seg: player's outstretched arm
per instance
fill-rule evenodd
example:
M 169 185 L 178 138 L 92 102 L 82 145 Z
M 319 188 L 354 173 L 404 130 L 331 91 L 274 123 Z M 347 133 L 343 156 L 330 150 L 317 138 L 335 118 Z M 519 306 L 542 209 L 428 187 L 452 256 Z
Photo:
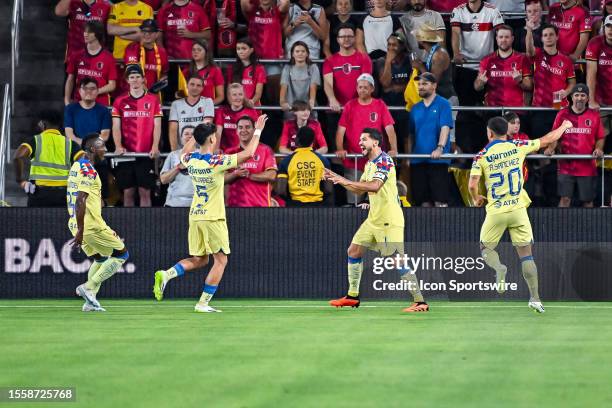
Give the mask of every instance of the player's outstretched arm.
M 544 136 L 540 138 L 540 148 L 544 148 L 552 144 L 557 142 L 566 131 L 567 130 L 573 127 L 573 123 L 568 120 L 564 120 L 559 128 L 553 130 Z
M 330 181 L 335 184 L 339 184 L 345 188 L 349 191 L 358 194 L 371 193 L 377 193 L 383 185 L 382 181 L 377 179 L 370 181 L 365 182 L 357 181 L 352 181 L 340 176 L 329 169 L 325 169 L 324 176 L 324 180 Z
M 255 131 L 253 137 L 245 149 L 237 154 L 237 163 L 240 164 L 250 159 L 254 155 L 257 148 L 259 144 L 259 140 L 268 118 L 266 114 L 264 114 L 259 116 L 255 124 Z

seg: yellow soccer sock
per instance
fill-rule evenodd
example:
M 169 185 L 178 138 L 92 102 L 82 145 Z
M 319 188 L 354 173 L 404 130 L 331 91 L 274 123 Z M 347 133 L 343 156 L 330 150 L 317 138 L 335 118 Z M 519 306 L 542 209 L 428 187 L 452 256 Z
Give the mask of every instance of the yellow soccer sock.
M 530 301 L 540 301 L 538 290 L 538 278 L 537 267 L 534 261 L 533 256 L 526 256 L 521 259 L 522 274 L 528 286 L 530 294 Z
M 400 270 L 400 278 L 408 283 L 408 290 L 412 296 L 414 302 L 424 302 L 423 296 L 420 290 L 419 283 L 417 279 L 416 274 L 409 270 Z
M 359 293 L 360 282 L 363 270 L 362 258 L 356 258 L 348 257 L 348 276 L 349 286 L 348 295 L 354 297 L 358 297 Z
M 110 257 L 100 266 L 98 270 L 87 283 L 86 286 L 90 291 L 93 288 L 97 288 L 98 291 L 103 281 L 108 279 L 116 273 L 127 260 L 129 255 L 126 251 L 125 253 L 121 258 L 117 257 Z
M 202 304 L 203 305 L 208 305 L 214 295 L 216 291 L 218 286 L 216 285 L 211 285 L 205 284 L 203 288 L 203 291 L 198 303 Z
M 101 259 L 93 261 L 88 271 L 88 281 L 91 281 L 92 278 L 106 260 L 108 258 L 101 258 Z M 95 287 L 91 289 L 90 289 L 92 293 L 97 294 L 99 287 Z
M 166 282 L 176 277 L 178 277 L 184 275 L 185 271 L 184 267 L 178 262 L 174 266 L 164 271 L 164 275 L 165 279 Z

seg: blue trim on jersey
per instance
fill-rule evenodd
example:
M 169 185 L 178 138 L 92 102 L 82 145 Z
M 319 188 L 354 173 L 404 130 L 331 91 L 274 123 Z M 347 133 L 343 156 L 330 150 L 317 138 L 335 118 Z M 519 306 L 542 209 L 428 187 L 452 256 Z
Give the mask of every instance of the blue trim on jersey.
M 87 163 L 91 164 L 91 162 L 85 154 L 84 154 L 76 161 L 79 162 L 80 164 L 84 164 Z
M 381 153 L 375 158 L 371 160 L 372 163 L 376 163 L 380 157 L 385 153 L 381 151 Z
M 494 140 L 487 144 L 483 150 L 487 150 L 491 147 L 495 145 L 500 143 L 504 143 L 508 141 L 500 140 Z
M 533 256 L 527 256 L 520 259 L 521 262 L 525 262 L 531 260 L 532 260 L 533 262 L 534 258 Z
M 216 291 L 218 286 L 205 284 L 203 288 L 203 292 L 208 294 L 213 295 Z
M 212 156 L 213 155 L 208 153 L 206 154 L 201 154 L 198 152 L 193 152 L 190 157 L 199 160 L 203 160 L 208 162 Z
M 348 263 L 351 264 L 355 264 L 360 263 L 362 262 L 362 258 L 354 258 L 349 256 L 348 259 Z
M 177 272 L 177 276 L 181 276 L 185 274 L 185 271 L 183 266 L 179 263 L 178 262 L 175 266 L 174 264 L 174 268 Z

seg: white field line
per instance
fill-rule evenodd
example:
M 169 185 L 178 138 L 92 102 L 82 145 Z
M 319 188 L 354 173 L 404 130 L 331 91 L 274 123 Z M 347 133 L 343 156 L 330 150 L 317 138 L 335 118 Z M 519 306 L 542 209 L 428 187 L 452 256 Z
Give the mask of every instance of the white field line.
M 230 309 L 274 309 L 278 308 L 283 309 L 328 309 L 332 307 L 328 305 L 220 305 L 219 308 Z M 193 306 L 187 304 L 183 305 L 167 304 L 143 304 L 124 304 L 114 305 L 111 303 L 104 303 L 104 307 L 129 309 L 146 308 L 150 309 L 163 308 L 189 308 Z M 493 309 L 502 308 L 525 308 L 526 305 L 511 304 L 505 305 L 470 304 L 466 305 L 459 304 L 447 304 L 441 305 L 433 303 L 431 309 L 442 308 L 488 308 Z M 41 309 L 46 308 L 71 309 L 78 308 L 78 305 L 18 305 L 0 304 L 0 309 Z M 544 305 L 547 308 L 585 309 L 612 309 L 612 304 L 606 305 L 556 305 L 552 303 Z M 359 308 L 397 308 L 406 307 L 408 303 L 403 304 L 391 305 L 363 305 Z

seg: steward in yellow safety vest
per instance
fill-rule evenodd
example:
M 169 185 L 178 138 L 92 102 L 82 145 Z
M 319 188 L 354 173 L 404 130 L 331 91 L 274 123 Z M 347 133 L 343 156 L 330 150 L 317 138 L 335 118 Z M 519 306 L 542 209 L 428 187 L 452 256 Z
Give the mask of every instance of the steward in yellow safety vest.
M 62 120 L 61 114 L 56 111 L 46 111 L 41 113 L 41 119 L 38 125 L 41 133 L 30 138 L 20 145 L 16 152 L 14 160 L 16 179 L 21 188 L 28 194 L 28 207 L 61 207 L 66 206 L 66 188 L 69 171 L 71 166 L 83 153 L 78 144 L 65 137 L 60 131 Z M 25 168 L 28 160 L 30 164 L 29 181 L 25 177 Z

